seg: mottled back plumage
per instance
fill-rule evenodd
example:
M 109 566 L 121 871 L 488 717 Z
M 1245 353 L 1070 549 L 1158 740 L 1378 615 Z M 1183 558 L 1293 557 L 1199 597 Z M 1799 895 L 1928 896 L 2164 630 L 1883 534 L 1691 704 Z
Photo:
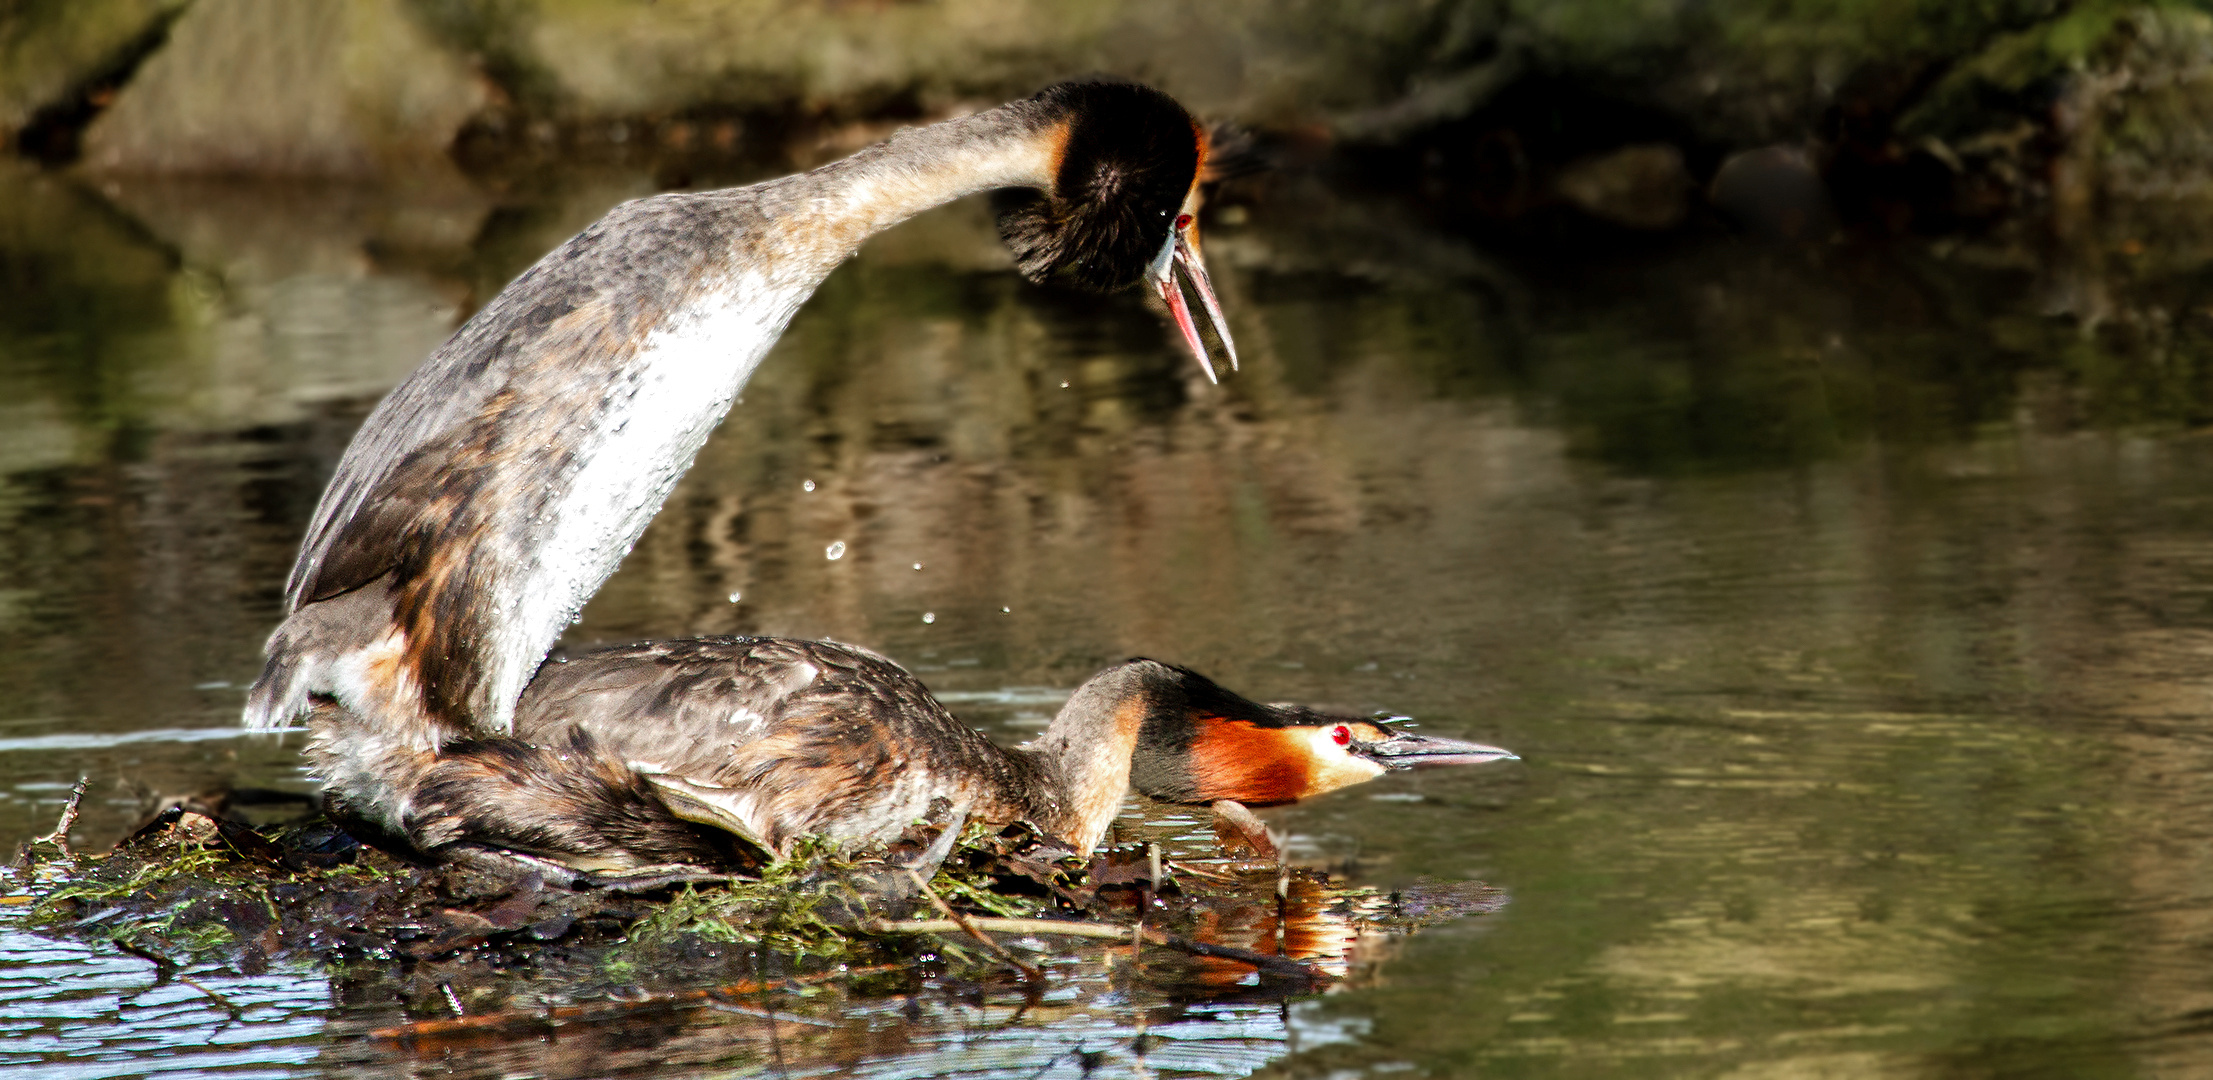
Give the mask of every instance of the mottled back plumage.
M 679 813 L 696 812 L 777 851 L 805 834 L 845 841 L 892 835 L 927 813 L 933 799 L 945 795 L 964 813 L 1002 822 L 1041 813 L 1016 796 L 1044 787 L 1039 763 L 1010 755 L 950 715 L 905 669 L 870 651 L 834 643 L 752 638 L 707 638 L 616 647 L 570 661 L 550 662 L 525 694 L 517 715 L 517 737 L 532 741 L 555 741 L 571 730 L 583 731 L 670 796 Z
M 380 771 L 404 778 L 408 795 L 393 832 L 426 853 L 461 844 L 539 854 L 582 869 L 612 869 L 667 862 L 730 866 L 784 853 L 802 836 L 860 845 L 893 841 L 915 821 L 942 815 L 953 823 L 1025 821 L 1083 851 L 1094 845 L 1128 789 L 1130 757 L 1150 710 L 1148 689 L 1169 669 L 1142 659 L 1116 666 L 1086 684 L 1036 744 L 1006 749 L 954 718 L 904 668 L 870 651 L 837 643 L 742 637 L 714 637 L 627 645 L 548 662 L 517 708 L 515 735 L 455 740 L 433 755 L 396 751 L 375 741 L 372 730 L 334 718 L 316 749 L 319 768 L 336 772 L 381 753 Z M 333 783 L 334 810 L 354 820 L 344 783 Z

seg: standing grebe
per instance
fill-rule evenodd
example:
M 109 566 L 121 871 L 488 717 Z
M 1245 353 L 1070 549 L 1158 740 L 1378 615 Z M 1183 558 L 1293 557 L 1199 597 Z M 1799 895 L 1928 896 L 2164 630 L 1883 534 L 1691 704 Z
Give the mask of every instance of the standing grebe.
M 900 134 L 838 163 L 747 188 L 651 197 L 620 205 L 507 286 L 373 410 L 347 450 L 317 508 L 287 586 L 289 614 L 271 638 L 243 720 L 263 730 L 306 716 L 332 794 L 368 821 L 399 829 L 414 793 L 390 778 L 415 774 L 454 741 L 513 733 L 518 699 L 558 636 L 625 555 L 799 305 L 868 237 L 924 210 L 977 191 L 1027 189 L 1001 213 L 1000 228 L 1025 276 L 1105 290 L 1151 281 L 1211 379 L 1214 374 L 1175 271 L 1197 292 L 1233 365 L 1236 356 L 1199 254 L 1194 221 L 1206 136 L 1168 96 L 1133 84 L 1065 83 L 1024 101 Z
M 462 740 L 364 782 L 395 784 L 410 793 L 398 825 L 409 842 L 435 857 L 491 848 L 541 857 L 580 870 L 622 870 L 657 864 L 728 865 L 736 838 L 770 854 L 786 854 L 793 839 L 815 836 L 850 845 L 896 840 L 917 819 L 1001 824 L 1023 820 L 1083 853 L 1097 844 L 1130 788 L 1174 803 L 1276 805 L 1358 784 L 1391 770 L 1512 759 L 1497 747 L 1417 735 L 1401 727 L 1301 708 L 1254 703 L 1187 669 L 1139 658 L 1109 667 L 1079 687 L 1042 736 L 1024 748 L 1003 749 L 952 717 L 909 672 L 873 652 L 837 643 L 758 638 L 708 638 L 629 645 L 545 664 L 517 707 L 515 736 Z M 373 733 L 338 716 L 315 753 L 335 792 L 349 789 L 342 772 L 367 759 L 349 742 Z

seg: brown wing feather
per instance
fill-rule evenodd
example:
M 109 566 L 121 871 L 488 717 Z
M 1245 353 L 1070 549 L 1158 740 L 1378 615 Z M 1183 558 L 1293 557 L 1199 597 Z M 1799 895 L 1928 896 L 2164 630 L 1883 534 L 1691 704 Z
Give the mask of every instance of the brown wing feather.
M 620 421 L 609 417 L 613 393 L 648 334 L 700 289 L 701 268 L 728 254 L 759 221 L 745 198 L 666 196 L 623 205 L 549 255 L 487 305 L 373 411 L 350 445 L 316 510 L 286 589 L 295 613 L 382 580 L 390 587 L 394 621 L 406 632 L 408 673 L 422 696 L 422 715 L 461 733 L 501 714 L 515 687 L 491 686 L 491 656 L 525 631 L 502 616 L 543 538 L 532 533 L 547 519 L 546 508 L 577 474 L 583 434 Z M 285 719 L 271 714 L 300 704 L 290 692 L 257 695 L 248 717 L 264 725 Z M 569 583 L 582 598 L 599 584 L 596 580 Z M 291 673 L 272 669 L 264 681 L 286 684 Z M 550 638 L 524 643 L 541 656 Z
M 545 665 L 517 708 L 517 737 L 543 745 L 577 729 L 642 773 L 681 779 L 692 798 L 706 788 L 728 793 L 723 803 L 778 850 L 796 836 L 823 835 L 842 840 L 893 838 L 937 797 L 950 798 L 975 820 L 1009 821 L 1032 815 L 1030 795 L 1047 789 L 1034 762 L 1001 749 L 948 714 L 913 675 L 873 652 L 833 643 L 751 638 L 706 638 L 625 646 Z

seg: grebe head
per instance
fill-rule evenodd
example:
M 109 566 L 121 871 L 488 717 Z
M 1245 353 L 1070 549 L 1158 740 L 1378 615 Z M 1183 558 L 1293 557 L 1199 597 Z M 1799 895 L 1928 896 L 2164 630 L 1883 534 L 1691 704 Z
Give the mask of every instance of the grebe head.
M 1197 223 L 1200 178 L 1207 151 L 1206 133 L 1182 107 L 1164 93 L 1134 84 L 1102 81 L 1058 84 L 1034 99 L 1061 122 L 1064 129 L 1052 191 L 1011 190 L 1002 200 L 998 226 L 1022 273 L 1033 281 L 1060 280 L 1090 291 L 1110 292 L 1148 281 L 1165 304 L 1211 381 L 1216 376 L 1175 272 L 1180 266 L 1204 305 L 1234 369 L 1237 363 L 1235 348 L 1201 259 Z
M 1517 755 L 1498 747 L 1416 734 L 1403 725 L 1403 718 L 1363 719 L 1292 705 L 1267 705 L 1250 701 L 1187 669 L 1154 664 L 1164 674 L 1150 685 L 1150 707 L 1132 763 L 1131 784 L 1150 798 L 1204 805 L 1226 799 L 1257 806 L 1289 803 L 1367 781 L 1391 771 L 1518 759 Z

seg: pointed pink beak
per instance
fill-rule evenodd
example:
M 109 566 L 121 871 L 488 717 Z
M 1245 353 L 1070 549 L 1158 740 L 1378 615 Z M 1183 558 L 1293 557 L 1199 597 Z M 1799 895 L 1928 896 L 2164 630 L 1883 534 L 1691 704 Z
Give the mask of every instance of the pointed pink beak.
M 1179 218 L 1169 240 L 1151 266 L 1151 275 L 1156 291 L 1168 308 L 1184 338 L 1212 383 L 1218 383 L 1218 378 L 1175 273 L 1177 266 L 1182 268 L 1209 315 L 1212 326 L 1228 357 L 1232 370 L 1238 370 L 1238 357 L 1222 311 L 1200 256 L 1189 241 L 1190 217 L 1186 215 Z

